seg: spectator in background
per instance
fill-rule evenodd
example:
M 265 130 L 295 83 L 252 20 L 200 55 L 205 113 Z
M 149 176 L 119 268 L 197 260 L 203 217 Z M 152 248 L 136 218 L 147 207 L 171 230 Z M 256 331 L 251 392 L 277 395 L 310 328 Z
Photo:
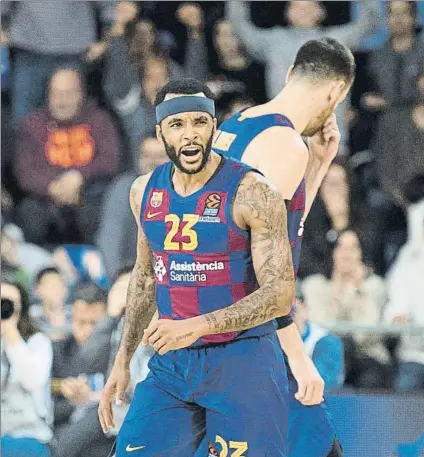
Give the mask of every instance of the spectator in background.
M 411 324 L 421 329 L 402 335 L 398 349 L 399 367 L 398 375 L 395 381 L 395 388 L 399 391 L 405 391 L 424 390 L 424 308 L 423 304 L 424 288 L 424 173 L 412 179 L 405 187 L 404 198 L 409 203 L 408 210 L 408 227 L 409 235 L 407 243 L 403 246 L 396 261 L 388 274 L 388 290 L 389 300 L 385 315 L 385 319 L 389 322 Z
M 108 295 L 107 308 L 107 314 L 103 319 L 99 321 L 91 336 L 87 340 L 84 346 L 83 353 L 87 364 L 93 363 L 100 356 L 105 347 L 110 347 L 109 364 L 108 372 L 112 368 L 115 357 L 118 350 L 124 322 L 124 317 L 129 283 L 134 264 L 128 264 L 119 268 L 114 278 Z M 130 366 L 131 378 L 130 386 L 127 392 L 128 401 L 132 396 L 135 385 L 146 377 L 148 370 L 147 364 L 149 359 L 154 353 L 153 349 L 148 345 L 146 346 L 140 345 L 132 358 Z M 116 427 L 111 433 L 116 434 L 121 425 L 129 405 L 129 400 L 128 403 L 119 407 L 115 407 L 114 416 Z
M 50 374 L 52 363 L 52 346 L 50 340 L 37 329 L 29 314 L 30 303 L 26 292 L 18 283 L 1 280 L 1 297 L 3 310 L 3 301 L 7 299 L 13 302 L 14 312 L 12 316 L 7 319 L 1 321 L 1 453 L 3 457 L 50 457 L 49 445 L 53 436 L 51 428 L 52 420 L 50 385 Z
M 51 253 L 44 249 L 34 244 L 26 242 L 22 231 L 18 226 L 10 223 L 2 225 L 1 236 L 1 262 L 2 270 L 6 271 L 28 290 L 33 286 L 38 272 L 43 268 L 53 266 L 54 262 Z
M 217 21 L 214 26 L 213 37 L 213 49 L 216 51 L 210 56 L 212 57 L 210 67 L 214 78 L 208 84 L 216 96 L 220 99 L 226 94 L 244 94 L 254 99 L 256 104 L 264 103 L 266 99 L 265 91 L 264 66 L 251 60 L 242 46 L 238 38 L 233 34 L 229 20 L 222 19 Z
M 60 457 L 96 457 L 108 454 L 110 443 L 101 430 L 97 415 L 97 406 L 100 392 L 103 388 L 105 376 L 107 370 L 110 348 L 102 346 L 95 359 L 90 358 L 84 347 L 98 322 L 104 317 L 106 310 L 106 292 L 97 286 L 89 283 L 80 287 L 76 294 L 72 311 L 72 334 L 64 340 L 55 342 L 53 346 L 54 352 L 52 374 L 53 380 L 55 432 L 56 443 L 55 448 L 56 454 Z
M 331 255 L 340 233 L 348 228 L 354 228 L 363 234 L 367 241 L 367 246 L 364 253 L 366 256 L 373 244 L 373 236 L 367 225 L 367 213 L 365 205 L 359 203 L 361 199 L 358 192 L 358 188 L 352 174 L 337 158 L 331 165 L 324 179 L 317 197 L 313 204 L 304 230 L 302 246 L 302 252 L 299 276 L 304 278 L 313 274 L 322 274 L 326 276 L 330 276 L 332 266 Z
M 415 103 L 402 104 L 390 106 L 380 117 L 378 126 L 372 146 L 372 150 L 375 158 L 378 181 L 378 187 L 373 192 L 373 197 L 371 201 L 374 217 L 374 226 L 380 235 L 380 248 L 381 263 L 385 264 L 385 271 L 406 239 L 406 221 L 403 213 L 408 203 L 404 199 L 402 189 L 405 183 L 409 182 L 415 175 L 424 173 L 424 48 L 421 61 L 421 68 L 414 85 L 408 87 L 411 98 L 417 87 Z M 416 67 L 410 66 L 411 70 Z
M 308 354 L 312 359 L 318 371 L 325 382 L 326 391 L 333 390 L 342 386 L 344 379 L 344 367 L 343 344 L 342 340 L 337 336 L 324 328 L 309 321 L 309 310 L 307 304 L 304 299 L 300 284 L 297 284 L 296 302 L 294 315 L 293 319 L 297 326 L 304 342 L 305 347 Z
M 67 334 L 71 332 L 71 318 L 72 308 L 66 301 L 68 297 L 68 288 L 65 280 L 56 267 L 49 267 L 42 270 L 37 274 L 35 288 L 35 293 L 38 300 L 38 303 L 31 306 L 31 315 L 40 329 L 42 331 L 50 337 L 52 341 L 63 339 Z
M 362 261 L 362 248 L 357 233 L 351 230 L 346 230 L 339 235 L 333 254 L 333 266 L 330 280 L 322 275 L 314 275 L 304 279 L 304 292 L 311 322 L 325 326 L 337 324 L 337 322 L 348 322 L 353 324 L 373 326 L 381 321 L 383 307 L 386 301 L 386 290 L 384 280 L 369 271 Z M 390 368 L 390 359 L 389 354 L 380 337 L 358 331 L 353 334 L 353 341 L 345 340 L 346 382 L 356 387 L 373 388 L 388 387 Z
M 235 114 L 253 106 L 254 106 L 255 102 L 250 98 L 246 96 L 235 96 L 230 102 L 227 111 L 224 113 L 222 121 L 226 120 L 233 116 Z
M 135 263 L 136 257 L 137 227 L 130 206 L 128 197 L 131 186 L 138 174 L 146 174 L 152 171 L 158 166 L 169 160 L 162 143 L 153 136 L 148 136 L 141 142 L 140 147 L 137 173 L 129 172 L 123 174 L 119 177 L 109 186 L 102 203 L 100 224 L 96 237 L 96 244 L 102 256 L 108 277 L 114 277 L 119 266 L 128 263 Z
M 16 155 L 16 175 L 20 186 L 28 195 L 21 204 L 18 210 L 18 219 L 27 240 L 37 244 L 45 243 L 50 228 L 55 229 L 58 238 L 54 241 L 80 241 L 90 245 L 98 220 L 98 204 L 107 182 L 118 171 L 119 157 L 119 147 L 117 133 L 110 116 L 85 99 L 80 72 L 71 68 L 64 68 L 55 72 L 50 81 L 47 106 L 30 114 L 25 120 L 18 137 Z
M 417 32 L 417 7 L 416 2 L 402 1 L 389 1 L 387 12 L 387 21 L 390 33 L 390 37 L 385 46 L 371 53 L 368 65 L 371 84 L 368 92 L 363 95 L 362 102 L 365 108 L 373 111 L 391 107 L 397 105 L 404 105 L 414 103 L 417 98 L 416 78 L 424 60 L 424 44 L 420 39 Z
M 41 106 L 47 81 L 58 66 L 70 64 L 82 69 L 84 65 L 85 54 L 92 55 L 98 52 L 99 45 L 97 41 L 98 16 L 104 29 L 110 24 L 114 16 L 115 2 L 62 1 L 52 1 L 46 2 L 32 1 L 30 2 L 2 2 L 2 27 L 12 50 L 14 63 L 12 83 L 12 104 L 14 124 L 17 128 L 26 115 Z
M 129 47 L 124 36 L 127 24 L 135 18 L 128 14 L 122 15 L 118 14 L 110 33 L 109 51 L 105 61 L 104 90 L 107 100 L 120 119 L 125 134 L 129 144 L 130 152 L 127 162 L 127 169 L 138 170 L 138 153 L 141 140 L 155 129 L 156 121 L 154 101 L 158 90 L 166 84 L 169 79 L 181 77 L 185 75 L 201 80 L 205 80 L 207 73 L 207 54 L 203 31 L 203 18 L 200 6 L 195 5 L 182 5 L 177 12 L 177 17 L 187 27 L 188 35 L 184 67 L 180 67 L 156 48 L 153 27 L 148 33 L 144 30 L 145 20 L 135 26 L 136 33 Z M 138 34 L 142 32 L 149 37 L 146 41 L 146 49 Z
M 352 51 L 358 50 L 364 37 L 371 33 L 378 22 L 378 5 L 375 1 L 364 0 L 361 12 L 361 16 L 349 24 L 322 28 L 321 26 L 326 17 L 326 11 L 323 3 L 314 1 L 292 1 L 288 3 L 286 13 L 289 27 L 274 27 L 270 29 L 262 29 L 255 26 L 250 19 L 247 3 L 233 0 L 226 3 L 227 9 L 227 15 L 234 33 L 242 42 L 250 56 L 266 65 L 266 85 L 268 98 L 275 97 L 282 89 L 287 71 L 295 59 L 297 50 L 307 41 L 324 37 L 328 37 L 336 39 L 352 49 Z M 346 106 L 345 102 L 338 107 L 338 122 L 342 137 L 342 141 L 347 141 L 347 128 L 344 121 Z

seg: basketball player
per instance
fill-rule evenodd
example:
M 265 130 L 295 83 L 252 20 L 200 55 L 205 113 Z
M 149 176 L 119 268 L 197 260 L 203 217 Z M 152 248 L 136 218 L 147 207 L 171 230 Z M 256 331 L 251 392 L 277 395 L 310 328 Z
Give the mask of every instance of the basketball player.
M 288 384 L 284 359 L 276 332 L 275 318 L 289 315 L 294 295 L 294 276 L 287 230 L 287 214 L 284 198 L 254 168 L 210 151 L 216 127 L 214 103 L 209 88 L 194 80 L 170 82 L 157 96 L 157 137 L 164 143 L 170 162 L 135 180 L 131 190 L 130 201 L 138 226 L 137 259 L 130 284 L 122 342 L 99 406 L 99 417 L 104 432 L 113 426 L 111 404 L 115 391 L 121 400 L 129 379 L 129 361 L 142 339 L 157 351 L 149 363 L 150 372 L 146 380 L 137 385 L 131 405 L 117 439 L 116 456 L 192 456 L 203 439 L 211 455 L 248 456 L 286 457 L 287 407 Z M 160 319 L 147 326 L 157 304 Z
M 338 150 L 340 135 L 333 111 L 344 100 L 353 82 L 355 70 L 354 58 L 350 50 L 334 39 L 325 38 L 306 42 L 299 50 L 293 66 L 289 69 L 284 89 L 268 103 L 247 109 L 224 122 L 217 132 L 212 150 L 240 160 L 261 171 L 279 190 L 288 203 L 288 229 L 295 273 L 299 265 L 301 240 L 304 222 L 323 178 Z M 303 344 L 299 332 L 289 316 L 279 320 L 279 339 L 288 359 L 290 388 L 289 421 L 289 457 L 310 457 L 341 456 L 341 450 L 327 408 L 321 402 L 324 384 L 308 356 L 302 349 Z M 302 135 L 308 137 L 308 148 L 302 140 Z

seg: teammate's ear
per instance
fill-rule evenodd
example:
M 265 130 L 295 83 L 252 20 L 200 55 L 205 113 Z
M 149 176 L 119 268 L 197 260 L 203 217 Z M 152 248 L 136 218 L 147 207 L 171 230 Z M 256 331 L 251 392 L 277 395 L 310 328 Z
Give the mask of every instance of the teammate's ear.
M 329 96 L 329 102 L 332 103 L 339 103 L 340 101 L 341 95 L 343 92 L 346 86 L 346 82 L 338 80 L 331 84 Z
M 294 66 L 295 65 L 291 65 L 288 70 L 286 74 L 285 80 L 285 84 L 287 84 L 289 81 L 292 75 L 293 70 Z

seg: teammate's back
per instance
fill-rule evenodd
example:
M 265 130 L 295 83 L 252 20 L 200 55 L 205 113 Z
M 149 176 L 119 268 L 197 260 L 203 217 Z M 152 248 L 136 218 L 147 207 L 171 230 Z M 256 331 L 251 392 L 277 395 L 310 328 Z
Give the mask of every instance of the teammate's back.
M 246 117 L 242 112 L 236 114 L 222 124 L 217 131 L 215 137 L 213 145 L 214 150 L 227 156 L 248 163 L 253 161 L 260 171 L 265 168 L 263 165 L 269 158 L 265 156 L 265 152 L 261 157 L 259 153 L 249 155 L 249 145 L 260 135 L 268 129 L 279 128 L 288 130 L 285 134 L 296 137 L 300 136 L 294 130 L 292 122 L 285 116 L 273 113 L 263 114 L 253 117 Z M 292 253 L 295 275 L 299 267 L 301 238 L 303 233 L 302 224 L 302 218 L 305 208 L 305 181 L 303 176 L 304 170 L 299 182 L 293 194 L 289 199 L 286 194 L 288 214 L 287 212 L 288 228 L 288 232 Z M 278 146 L 281 151 L 279 160 L 284 162 L 284 143 Z M 300 157 L 300 168 L 304 158 Z M 274 179 L 273 184 L 279 187 L 277 182 Z M 299 151 L 299 155 L 301 155 L 303 151 Z

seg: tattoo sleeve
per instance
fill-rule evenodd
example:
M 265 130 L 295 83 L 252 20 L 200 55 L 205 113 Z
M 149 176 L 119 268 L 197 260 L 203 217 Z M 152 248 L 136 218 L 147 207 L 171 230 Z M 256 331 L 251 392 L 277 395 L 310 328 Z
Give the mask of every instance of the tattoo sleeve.
M 233 212 L 240 211 L 251 232 L 251 247 L 254 268 L 259 285 L 259 289 L 230 306 L 205 315 L 206 320 L 211 334 L 245 330 L 286 314 L 290 312 L 294 295 L 294 276 L 290 246 L 287 231 L 287 215 L 285 203 L 278 191 L 261 176 L 250 173 L 240 185 L 234 204 Z
M 141 200 L 136 180 L 131 190 L 130 200 L 132 209 L 139 226 L 137 245 L 137 258 L 136 263 L 132 272 L 127 294 L 127 299 L 124 328 L 119 352 L 123 353 L 128 362 L 131 358 L 136 350 L 142 339 L 144 330 L 148 327 L 156 308 L 155 295 L 155 288 L 154 273 L 152 263 L 151 251 L 143 230 L 139 224 L 140 205 Z

